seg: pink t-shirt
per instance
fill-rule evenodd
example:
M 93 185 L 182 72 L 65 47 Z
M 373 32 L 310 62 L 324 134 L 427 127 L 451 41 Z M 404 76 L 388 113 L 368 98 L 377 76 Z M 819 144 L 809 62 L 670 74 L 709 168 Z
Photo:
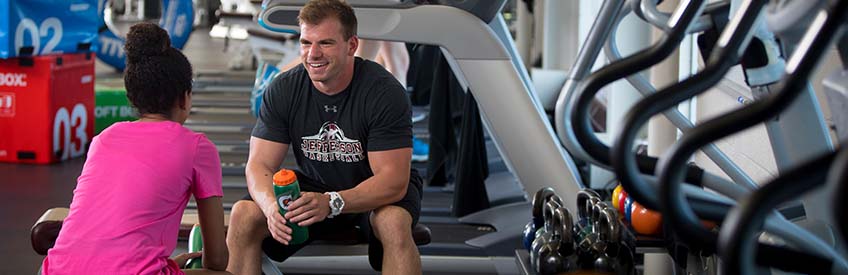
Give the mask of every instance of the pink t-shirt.
M 222 195 L 222 175 L 219 157 L 216 147 L 203 135 L 192 131 L 175 122 L 121 122 L 113 125 L 94 138 L 90 147 L 85 164 L 76 187 L 68 216 L 65 220 L 55 245 L 49 252 L 43 263 L 44 274 L 183 274 L 169 258 L 176 246 L 179 228 L 183 212 L 192 194 L 198 199 Z

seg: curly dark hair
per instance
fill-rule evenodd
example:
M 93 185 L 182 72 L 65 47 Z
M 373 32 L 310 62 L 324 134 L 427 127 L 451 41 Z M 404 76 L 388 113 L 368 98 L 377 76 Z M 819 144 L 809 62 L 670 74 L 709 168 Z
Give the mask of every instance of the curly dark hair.
M 188 59 L 178 50 L 172 47 L 169 35 L 165 30 L 153 23 L 140 23 L 132 26 L 126 38 L 125 51 L 127 58 L 127 65 L 124 75 L 124 80 L 128 99 L 140 114 L 161 114 L 167 117 L 172 117 L 171 110 L 175 103 L 184 104 L 184 95 L 191 92 L 193 71 Z

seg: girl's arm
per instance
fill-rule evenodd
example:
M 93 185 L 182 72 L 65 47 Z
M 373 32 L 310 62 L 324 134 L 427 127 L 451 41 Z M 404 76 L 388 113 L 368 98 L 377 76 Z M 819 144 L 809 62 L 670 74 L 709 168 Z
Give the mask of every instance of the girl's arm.
M 203 267 L 210 270 L 223 271 L 226 269 L 228 262 L 228 251 L 225 238 L 224 213 L 221 197 L 214 196 L 207 198 L 197 200 L 197 204 L 202 235 L 203 242 L 202 259 Z

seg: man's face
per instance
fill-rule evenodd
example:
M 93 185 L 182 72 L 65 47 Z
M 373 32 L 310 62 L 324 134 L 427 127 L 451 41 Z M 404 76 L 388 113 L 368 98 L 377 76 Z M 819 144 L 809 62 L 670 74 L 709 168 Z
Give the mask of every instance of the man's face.
M 345 41 L 341 24 L 337 18 L 327 18 L 317 24 L 313 24 L 305 23 L 301 24 L 301 34 L 300 38 L 301 46 L 301 59 L 312 81 L 317 82 L 331 82 L 338 77 L 347 64 L 353 61 L 352 57 L 356 49 L 356 37 Z

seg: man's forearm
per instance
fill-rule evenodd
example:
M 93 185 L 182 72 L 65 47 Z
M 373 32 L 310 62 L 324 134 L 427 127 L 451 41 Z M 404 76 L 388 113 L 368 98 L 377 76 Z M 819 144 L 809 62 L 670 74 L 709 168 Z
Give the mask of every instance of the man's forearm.
M 409 169 L 404 172 L 395 171 L 376 174 L 361 183 L 357 187 L 339 192 L 346 203 L 342 213 L 359 213 L 367 211 L 399 201 L 405 195 L 409 182 Z
M 260 165 L 254 165 L 248 164 L 246 168 L 246 179 L 249 192 L 254 201 L 259 205 L 266 217 L 270 211 L 276 211 L 276 203 L 273 188 L 273 175 L 274 171 Z

